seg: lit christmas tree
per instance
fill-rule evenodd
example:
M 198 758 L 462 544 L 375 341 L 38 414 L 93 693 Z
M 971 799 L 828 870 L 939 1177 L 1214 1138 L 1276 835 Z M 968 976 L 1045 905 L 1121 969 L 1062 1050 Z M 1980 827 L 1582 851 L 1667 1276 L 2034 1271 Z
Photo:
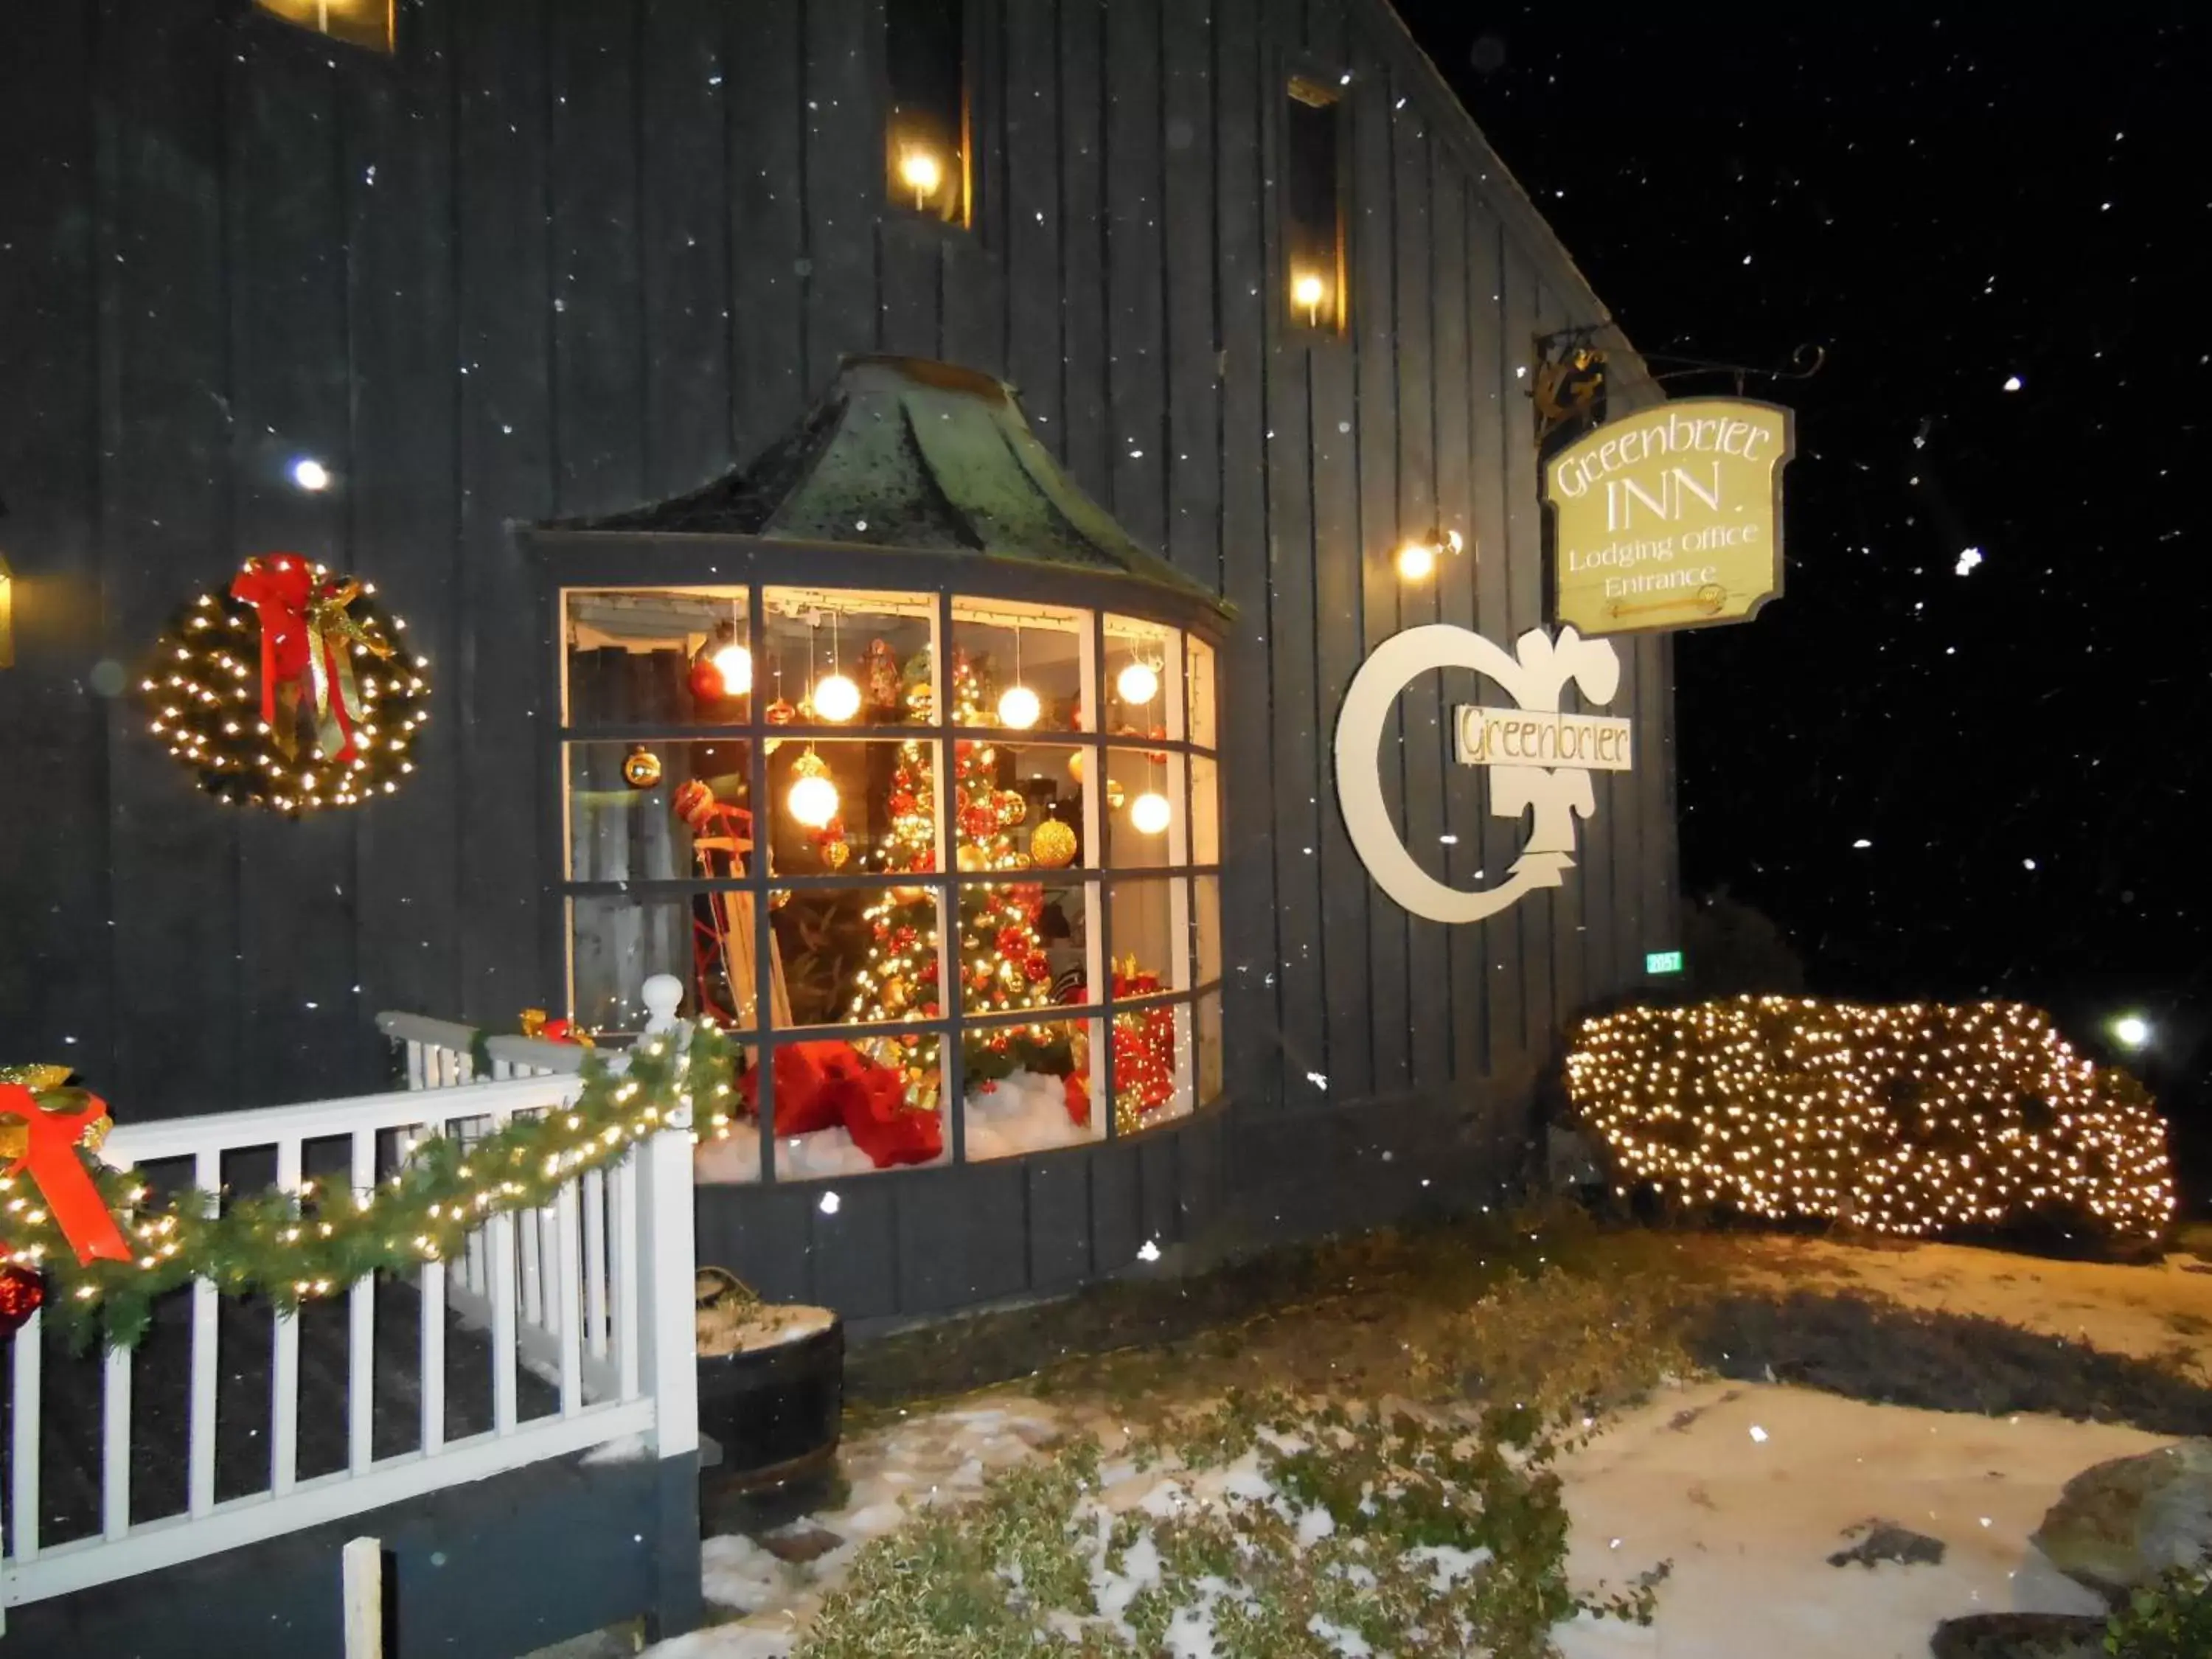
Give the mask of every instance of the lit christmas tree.
M 957 964 L 969 1014 L 1050 1008 L 1050 970 L 1038 924 L 1043 902 L 1042 887 L 1030 879 L 964 883 L 958 890 L 960 931 Z M 858 973 L 850 1018 L 855 1023 L 936 1018 L 942 1009 L 936 908 L 928 889 L 894 886 L 865 913 L 873 939 L 866 963 Z M 1012 878 L 1031 866 L 1011 833 L 1027 816 L 1024 797 L 997 785 L 997 748 L 989 739 L 961 739 L 955 744 L 954 809 L 951 816 L 958 870 L 973 873 L 1004 872 Z M 908 738 L 902 745 L 888 800 L 891 821 L 879 867 L 890 873 L 928 873 L 935 869 L 935 805 L 927 739 Z M 969 1085 L 996 1079 L 1018 1068 L 1066 1078 L 1078 1066 L 1065 1028 L 1041 1023 L 969 1033 L 963 1051 Z M 951 670 L 954 723 L 982 725 L 992 703 L 981 672 L 957 653 Z M 910 1080 L 926 1073 L 934 1040 L 914 1036 L 862 1045 L 873 1056 L 896 1041 Z M 927 675 L 909 697 L 927 698 Z

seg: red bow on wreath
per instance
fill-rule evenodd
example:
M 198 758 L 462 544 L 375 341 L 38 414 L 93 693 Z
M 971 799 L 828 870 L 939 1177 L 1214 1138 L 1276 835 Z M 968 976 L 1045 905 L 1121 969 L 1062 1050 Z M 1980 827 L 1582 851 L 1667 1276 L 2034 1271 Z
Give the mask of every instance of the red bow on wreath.
M 270 728 L 278 750 L 290 759 L 296 752 L 296 715 L 303 693 L 311 695 L 316 719 L 318 750 L 325 758 L 349 763 L 356 757 L 354 731 L 360 698 L 351 665 L 352 646 L 358 645 L 382 659 L 391 658 L 394 649 L 349 615 L 347 608 L 362 590 L 359 582 L 319 583 L 313 567 L 295 554 L 249 558 L 231 586 L 231 598 L 255 607 L 260 622 L 262 650 L 262 721 Z
M 105 1103 L 88 1092 L 56 1087 L 67 1075 L 66 1068 L 40 1066 L 0 1071 L 0 1155 L 11 1160 L 3 1173 L 11 1178 L 27 1170 L 60 1230 L 84 1265 L 96 1259 L 130 1261 L 131 1253 L 76 1152 L 81 1143 L 96 1149 L 110 1125 Z

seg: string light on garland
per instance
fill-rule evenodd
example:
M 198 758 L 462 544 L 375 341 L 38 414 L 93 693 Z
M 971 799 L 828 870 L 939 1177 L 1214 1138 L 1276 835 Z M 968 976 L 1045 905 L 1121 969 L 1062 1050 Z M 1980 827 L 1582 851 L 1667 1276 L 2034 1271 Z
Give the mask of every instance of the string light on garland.
M 52 1216 L 25 1198 L 22 1176 L 0 1176 L 0 1274 L 13 1275 L 4 1300 L 27 1313 L 42 1297 L 46 1317 L 75 1347 L 100 1338 L 111 1347 L 133 1347 L 149 1328 L 155 1301 L 201 1277 L 225 1297 L 264 1298 L 281 1311 L 342 1295 L 370 1273 L 412 1272 L 426 1261 L 454 1259 L 470 1234 L 495 1215 L 544 1209 L 578 1176 L 619 1162 L 633 1146 L 695 1109 L 708 1122 L 726 1115 L 736 1051 L 719 1030 L 702 1023 L 686 1042 L 650 1036 L 628 1053 L 623 1071 L 596 1052 L 585 1058 L 579 1097 L 567 1108 L 515 1118 L 471 1144 L 434 1134 L 403 1146 L 404 1167 L 374 1188 L 323 1188 L 314 1182 L 228 1196 L 188 1189 L 157 1205 L 135 1173 L 110 1169 L 88 1152 L 74 1152 L 133 1248 L 129 1259 L 81 1261 Z M 35 1291 L 21 1283 L 22 1273 L 42 1274 L 46 1282 Z
M 1609 1147 L 1621 1182 L 1689 1205 L 1722 1205 L 1762 1218 L 1823 1218 L 1884 1233 L 1918 1237 L 2013 1224 L 2036 1215 L 2127 1238 L 2155 1236 L 2171 1221 L 2177 1203 L 2164 1123 L 2142 1085 L 2123 1070 L 2100 1066 L 2067 1044 L 2043 1012 L 2014 1004 L 1865 1006 L 1776 997 L 1745 998 L 1682 1008 L 1634 1008 L 1583 1023 L 1566 1062 L 1568 1091 L 1577 1114 Z
M 227 803 L 259 805 L 292 817 L 393 793 L 415 769 L 411 747 L 428 718 L 428 659 L 404 649 L 404 620 L 380 610 L 374 585 L 340 576 L 295 554 L 248 558 L 226 592 L 203 594 L 181 609 L 157 641 L 139 684 L 151 733 L 193 773 L 198 787 Z

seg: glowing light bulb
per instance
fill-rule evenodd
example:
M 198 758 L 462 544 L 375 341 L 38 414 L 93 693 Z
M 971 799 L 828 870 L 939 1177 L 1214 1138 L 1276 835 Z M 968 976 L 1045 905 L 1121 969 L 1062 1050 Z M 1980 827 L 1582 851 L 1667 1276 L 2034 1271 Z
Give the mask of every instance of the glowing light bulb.
M 1396 568 L 1401 579 L 1409 581 L 1425 580 L 1433 574 L 1436 563 L 1436 551 L 1433 546 L 1422 542 L 1409 542 L 1401 548 L 1396 556 Z
M 2129 1048 L 2141 1048 L 2149 1041 L 2152 1028 L 2146 1019 L 2136 1013 L 2119 1017 L 2112 1023 L 2111 1030 L 2116 1040 Z
M 1138 796 L 1131 804 L 1129 811 L 1132 826 L 1143 834 L 1157 835 L 1165 831 L 1170 820 L 1171 808 L 1165 796 L 1149 791 Z
M 1294 275 L 1291 289 L 1292 298 L 1296 304 L 1307 311 L 1309 326 L 1318 326 L 1318 309 L 1327 296 L 1327 286 L 1321 276 L 1314 272 L 1307 271 Z
M 1017 684 L 1010 688 L 1002 695 L 998 706 L 999 722 L 1001 726 L 1013 729 L 1027 729 L 1034 726 L 1041 716 L 1041 702 L 1036 693 L 1025 686 Z
M 319 492 L 326 489 L 331 482 L 331 477 L 324 465 L 310 458 L 303 458 L 295 461 L 291 470 L 293 480 L 300 489 L 312 492 Z
M 834 673 L 817 683 L 811 695 L 812 706 L 816 714 L 825 722 L 839 723 L 850 720 L 860 708 L 860 691 L 851 678 Z
M 752 665 L 749 649 L 744 646 L 732 643 L 720 647 L 713 653 L 710 660 L 722 678 L 725 696 L 737 696 L 749 694 L 752 685 Z
M 1117 678 L 1116 686 L 1120 698 L 1125 704 L 1141 705 L 1149 702 L 1159 691 L 1159 678 L 1156 671 L 1146 663 L 1133 662 L 1121 670 Z
M 905 186 L 915 192 L 916 209 L 922 208 L 929 197 L 937 191 L 943 181 L 943 167 L 934 154 L 925 149 L 909 148 L 902 153 L 899 165 L 899 175 Z
M 787 795 L 787 805 L 794 821 L 807 828 L 821 829 L 838 814 L 839 799 L 836 786 L 828 775 L 828 766 L 811 750 L 793 765 L 795 780 Z

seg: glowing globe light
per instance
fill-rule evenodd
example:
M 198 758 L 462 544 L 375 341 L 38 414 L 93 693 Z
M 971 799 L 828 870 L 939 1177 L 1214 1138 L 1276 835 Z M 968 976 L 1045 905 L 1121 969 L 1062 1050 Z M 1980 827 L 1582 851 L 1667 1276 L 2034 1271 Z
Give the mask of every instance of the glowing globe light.
M 2115 1040 L 2130 1049 L 2140 1048 L 2148 1042 L 2153 1030 L 2147 1020 L 2140 1015 L 2131 1013 L 2119 1017 L 2112 1023 L 2111 1030 Z
M 1042 715 L 1041 702 L 1036 693 L 1025 686 L 1018 684 L 1010 688 L 1002 695 L 998 706 L 999 724 L 1007 728 L 1024 730 L 1032 727 Z
M 1142 662 L 1133 662 L 1121 671 L 1116 681 L 1116 687 L 1120 698 L 1125 704 L 1139 705 L 1148 703 L 1159 691 L 1159 677 L 1154 669 Z
M 842 674 L 833 674 L 817 683 L 811 696 L 812 706 L 816 714 L 825 722 L 838 723 L 851 720 L 860 708 L 860 690 L 854 680 Z
M 720 647 L 713 653 L 709 659 L 722 678 L 725 696 L 737 696 L 749 694 L 752 685 L 752 664 L 749 650 L 744 646 L 731 643 Z
M 312 492 L 319 492 L 326 489 L 331 482 L 330 473 L 322 463 L 312 459 L 302 459 L 295 461 L 291 470 L 294 481 L 300 489 Z
M 928 198 L 937 191 L 943 181 L 943 167 L 938 158 L 927 149 L 911 148 L 902 153 L 899 165 L 899 175 L 905 186 L 915 192 L 916 208 L 921 207 Z
M 1307 312 L 1309 326 L 1318 326 L 1318 313 L 1328 295 L 1327 284 L 1319 274 L 1310 271 L 1295 274 L 1291 287 L 1291 294 L 1294 303 Z
M 811 774 L 801 776 L 793 785 L 787 799 L 793 819 L 805 827 L 819 830 L 836 816 L 839 804 L 838 792 L 827 775 Z
M 1129 811 L 1131 823 L 1139 832 L 1148 835 L 1158 835 L 1165 830 L 1170 820 L 1171 811 L 1170 803 L 1163 794 L 1149 791 L 1138 796 L 1131 804 Z
M 1422 542 L 1409 542 L 1400 549 L 1396 556 L 1396 568 L 1402 580 L 1412 581 L 1425 580 L 1435 572 L 1436 551 L 1433 546 Z

